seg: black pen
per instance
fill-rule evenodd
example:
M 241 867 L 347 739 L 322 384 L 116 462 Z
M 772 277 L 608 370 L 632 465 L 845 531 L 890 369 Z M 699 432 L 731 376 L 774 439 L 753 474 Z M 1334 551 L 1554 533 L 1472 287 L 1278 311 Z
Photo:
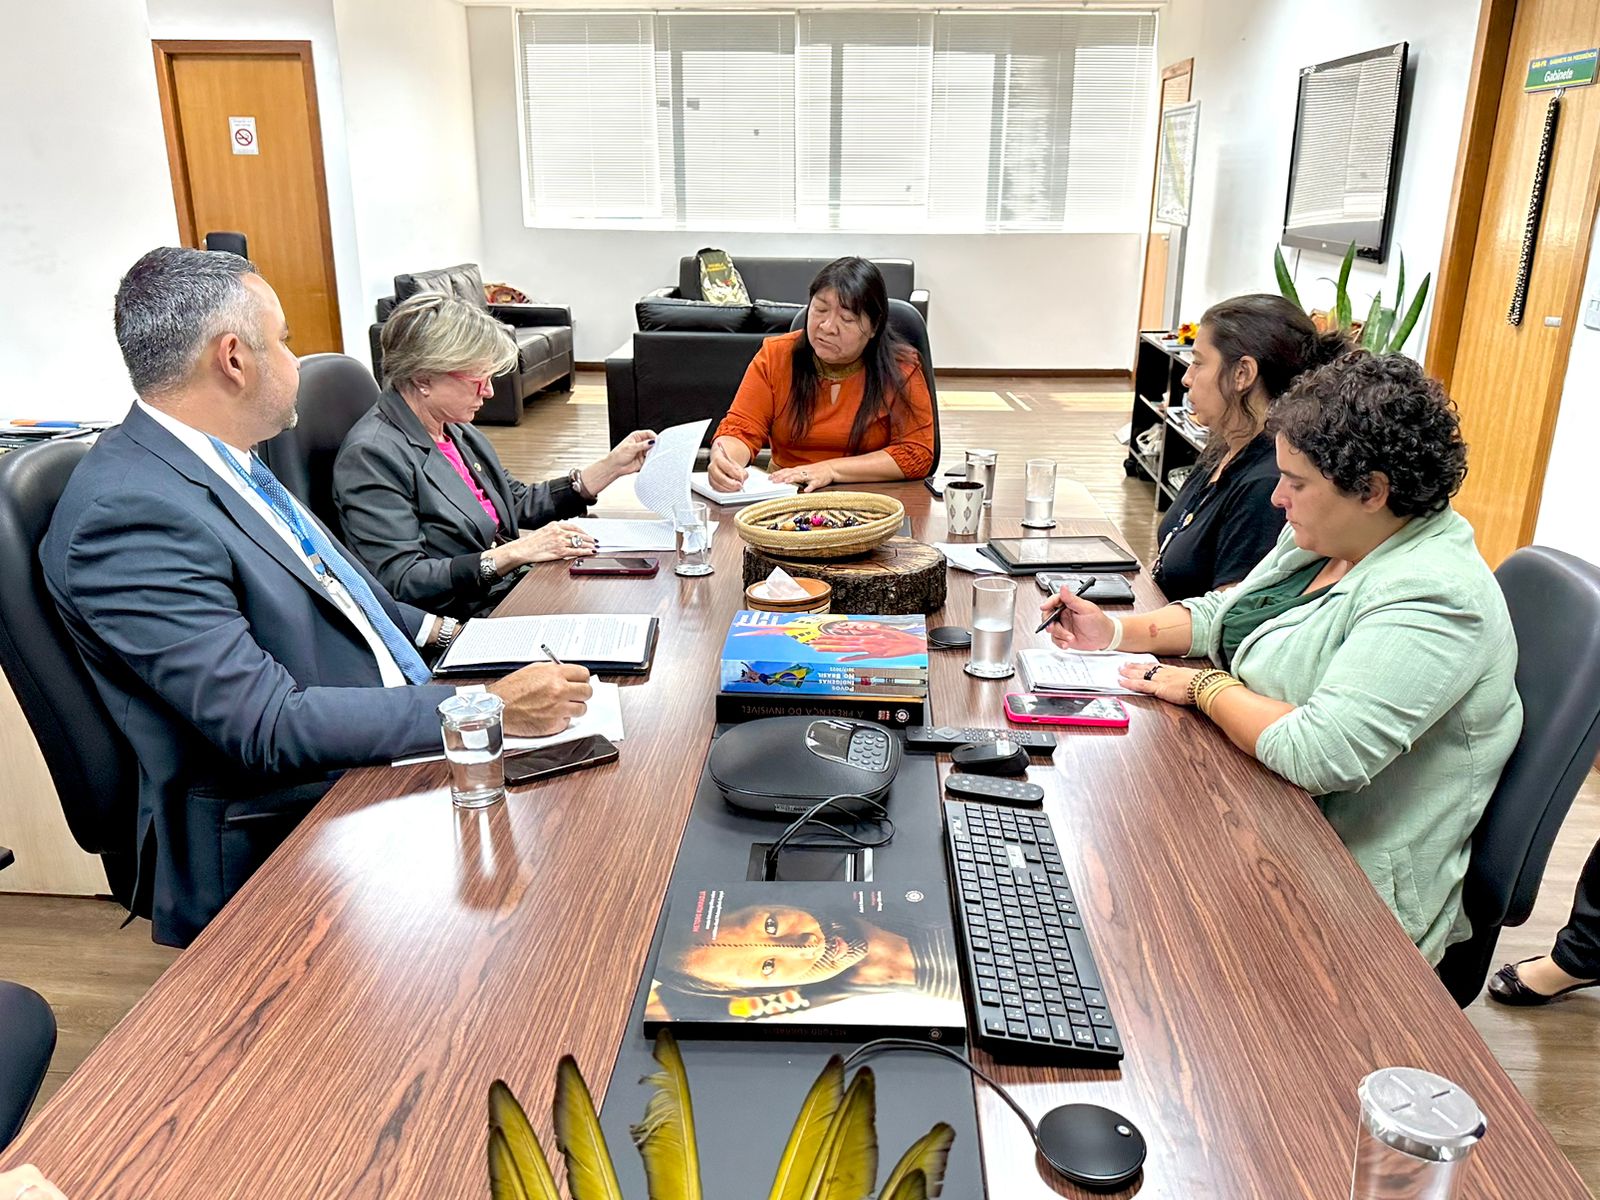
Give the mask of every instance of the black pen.
M 554 653 L 547 645 L 541 643 L 540 648 L 550 662 L 555 665 L 566 665 Z
M 1060 604 L 1035 630 L 1036 634 L 1043 632 L 1050 625 L 1058 621 L 1067 608 L 1064 604 Z M 1097 583 L 1097 577 L 1089 576 L 1080 581 L 1073 595 L 1081 598 Z

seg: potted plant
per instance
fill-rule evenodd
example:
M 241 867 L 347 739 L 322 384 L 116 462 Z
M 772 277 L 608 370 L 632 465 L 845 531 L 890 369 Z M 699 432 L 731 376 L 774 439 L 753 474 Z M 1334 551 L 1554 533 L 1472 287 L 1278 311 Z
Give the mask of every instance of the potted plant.
M 954 1129 L 941 1121 L 909 1148 L 878 1187 L 878 1145 L 875 1121 L 875 1083 L 870 1068 L 862 1068 L 846 1083 L 841 1059 L 836 1054 L 828 1060 L 804 1101 L 775 1172 L 768 1200 L 927 1200 L 940 1194 Z M 656 1037 L 653 1055 L 661 1070 L 643 1080 L 654 1088 L 641 1122 L 629 1130 L 645 1164 L 649 1200 L 701 1200 L 698 1147 L 688 1080 L 674 1037 L 664 1031 Z M 570 1054 L 559 1062 L 552 1114 L 557 1144 L 566 1164 L 567 1184 L 572 1200 L 624 1200 L 590 1092 Z M 520 1103 L 502 1080 L 496 1080 L 489 1089 L 488 1165 L 492 1200 L 561 1200 L 546 1155 Z
M 1345 252 L 1335 285 L 1335 305 L 1332 316 L 1334 327 L 1351 331 L 1359 346 L 1376 354 L 1396 353 L 1401 349 L 1419 319 L 1431 282 L 1431 273 L 1425 276 L 1409 306 L 1405 308 L 1405 268 L 1403 252 L 1400 257 L 1395 303 L 1393 307 L 1383 306 L 1381 289 L 1373 298 L 1366 320 L 1358 325 L 1353 321 L 1353 309 L 1348 283 L 1356 248 L 1353 241 Z M 1281 294 L 1293 304 L 1303 307 L 1279 247 L 1274 248 L 1274 269 Z M 1396 320 L 1403 307 L 1404 315 Z

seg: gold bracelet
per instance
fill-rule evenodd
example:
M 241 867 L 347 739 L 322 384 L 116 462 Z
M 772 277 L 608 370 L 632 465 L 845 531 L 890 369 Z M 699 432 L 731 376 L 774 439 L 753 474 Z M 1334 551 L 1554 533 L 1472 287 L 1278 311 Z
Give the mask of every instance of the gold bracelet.
M 1212 681 L 1219 677 L 1228 677 L 1226 672 L 1212 667 L 1198 672 L 1191 678 L 1187 691 L 1187 698 L 1190 705 L 1197 705 L 1200 692 Z
M 1243 687 L 1242 682 L 1230 676 L 1226 676 L 1221 680 L 1216 681 L 1199 697 L 1198 706 L 1203 715 L 1210 717 L 1216 700 L 1222 693 L 1234 687 Z

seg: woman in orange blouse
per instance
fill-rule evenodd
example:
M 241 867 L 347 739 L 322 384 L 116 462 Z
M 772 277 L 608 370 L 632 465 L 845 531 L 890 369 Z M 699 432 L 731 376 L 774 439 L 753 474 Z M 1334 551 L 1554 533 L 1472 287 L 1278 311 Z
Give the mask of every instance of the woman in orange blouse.
M 863 258 L 845 257 L 830 263 L 812 280 L 805 328 L 766 340 L 747 371 L 730 410 L 717 429 L 707 472 L 716 491 L 737 492 L 744 482 L 747 467 L 762 446 L 772 446 L 773 481 L 794 483 L 807 493 L 830 484 L 924 478 L 934 468 L 932 403 L 917 352 L 889 328 L 887 288 L 877 267 Z

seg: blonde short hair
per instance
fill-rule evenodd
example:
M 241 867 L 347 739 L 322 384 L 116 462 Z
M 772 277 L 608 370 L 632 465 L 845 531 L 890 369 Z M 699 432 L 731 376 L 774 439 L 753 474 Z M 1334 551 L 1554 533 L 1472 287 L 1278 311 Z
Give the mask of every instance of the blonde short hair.
M 382 326 L 380 336 L 385 388 L 418 384 L 443 374 L 488 368 L 490 375 L 499 375 L 517 363 L 517 344 L 504 326 L 484 310 L 452 296 L 425 292 L 412 296 L 395 307 Z

